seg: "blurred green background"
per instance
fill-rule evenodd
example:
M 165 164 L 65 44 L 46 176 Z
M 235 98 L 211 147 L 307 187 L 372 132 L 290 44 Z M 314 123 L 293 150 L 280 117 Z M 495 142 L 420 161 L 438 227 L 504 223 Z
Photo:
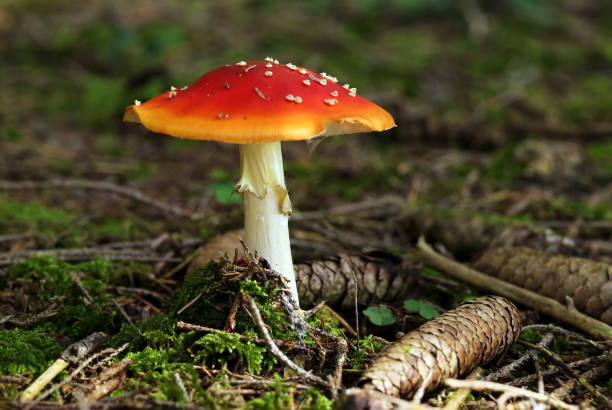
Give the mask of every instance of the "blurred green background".
M 331 204 L 390 192 L 417 193 L 434 202 L 458 192 L 467 178 L 484 190 L 515 186 L 544 171 L 547 185 L 606 186 L 612 175 L 612 3 L 603 1 L 501 0 L 495 2 L 472 0 L 373 0 L 247 1 L 97 0 L 77 3 L 65 0 L 3 0 L 0 4 L 0 178 L 12 180 L 72 177 L 110 180 L 131 184 L 175 203 L 223 208 L 241 200 L 230 192 L 238 172 L 235 146 L 205 142 L 183 141 L 149 133 L 141 127 L 121 122 L 123 109 L 135 99 L 146 100 L 173 86 L 188 84 L 210 69 L 235 60 L 271 57 L 333 74 L 393 113 L 399 126 L 387 133 L 329 139 L 312 158 L 302 144 L 286 144 L 288 180 L 298 209 L 316 209 L 322 204 Z M 544 165 L 526 163 L 541 156 L 546 161 Z M 574 198 L 577 189 L 562 194 Z M 417 185 L 424 178 L 432 183 Z

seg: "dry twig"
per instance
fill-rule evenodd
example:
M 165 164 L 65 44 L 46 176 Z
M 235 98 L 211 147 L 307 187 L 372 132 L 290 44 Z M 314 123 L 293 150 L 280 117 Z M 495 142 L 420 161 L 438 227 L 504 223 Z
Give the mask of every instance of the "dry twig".
M 524 389 L 493 382 L 462 380 L 449 378 L 444 381 L 446 385 L 453 388 L 466 388 L 479 391 L 486 391 L 488 390 L 502 392 L 512 394 L 505 396 L 503 395 L 498 398 L 498 408 L 503 409 L 505 408 L 505 402 L 512 397 L 526 397 L 534 399 L 564 410 L 579 410 L 578 406 L 571 405 L 549 396 Z
M 262 336 L 266 342 L 272 353 L 276 357 L 284 364 L 303 378 L 310 382 L 327 388 L 331 390 L 334 389 L 332 385 L 319 377 L 308 372 L 296 364 L 281 351 L 270 336 L 270 335 L 255 301 L 251 296 L 245 294 L 244 299 L 254 320 L 258 327 Z
M 68 189 L 76 189 L 97 190 L 109 192 L 131 199 L 158 209 L 166 213 L 196 221 L 200 220 L 205 216 L 201 213 L 195 213 L 189 210 L 162 201 L 149 196 L 135 189 L 115 184 L 107 181 L 76 180 L 66 179 L 64 180 L 56 179 L 45 181 L 21 181 L 17 182 L 7 181 L 0 181 L 0 190 L 9 191 L 53 188 Z
M 443 271 L 449 275 L 479 288 L 504 296 L 514 301 L 528 306 L 578 328 L 593 336 L 612 340 L 612 327 L 606 324 L 565 306 L 554 300 L 495 278 L 491 277 L 445 257 L 437 253 L 426 243 L 424 239 L 420 238 L 418 244 L 419 251 L 418 256 L 425 262 Z

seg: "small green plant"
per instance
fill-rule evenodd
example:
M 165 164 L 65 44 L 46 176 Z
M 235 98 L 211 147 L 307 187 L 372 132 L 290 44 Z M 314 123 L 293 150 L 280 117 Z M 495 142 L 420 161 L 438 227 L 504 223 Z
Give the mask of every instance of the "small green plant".
M 409 312 L 419 313 L 418 314 L 425 319 L 429 320 L 438 317 L 439 313 L 431 304 L 424 302 L 412 299 L 404 300 L 404 308 Z
M 385 344 L 378 340 L 374 339 L 374 335 L 370 334 L 363 337 L 357 340 L 356 343 L 361 349 L 365 349 L 370 353 L 376 353 L 380 351 L 384 348 Z
M 367 316 L 371 323 L 378 326 L 385 326 L 390 325 L 396 323 L 397 319 L 394 313 L 388 307 L 384 306 L 371 306 L 363 311 L 363 314 Z

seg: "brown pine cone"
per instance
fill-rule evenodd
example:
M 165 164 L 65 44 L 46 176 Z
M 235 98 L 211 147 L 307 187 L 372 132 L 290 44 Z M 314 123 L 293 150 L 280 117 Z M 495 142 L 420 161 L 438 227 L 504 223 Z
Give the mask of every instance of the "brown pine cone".
M 360 384 L 365 389 L 372 389 L 390 395 L 410 398 L 431 372 L 431 378 L 426 387 L 427 391 L 435 389 L 447 378 L 463 375 L 501 355 L 514 343 L 520 334 L 521 324 L 519 310 L 509 301 L 499 296 L 484 296 L 462 304 L 426 323 L 383 350 L 364 373 Z
M 392 302 L 407 294 L 413 285 L 418 271 L 417 266 L 408 262 L 401 263 L 390 255 L 380 253 L 376 254 L 347 255 L 342 253 L 338 256 L 303 264 L 294 264 L 300 303 L 304 306 L 312 305 L 325 300 L 330 305 L 347 309 L 354 306 L 355 297 L 356 281 L 358 286 L 357 297 L 359 304 L 364 304 L 382 302 Z
M 475 269 L 495 277 L 557 300 L 562 303 L 566 303 L 566 296 L 571 297 L 577 309 L 612 326 L 612 265 L 581 258 L 558 255 L 551 255 L 526 247 L 488 249 L 478 260 L 475 264 Z

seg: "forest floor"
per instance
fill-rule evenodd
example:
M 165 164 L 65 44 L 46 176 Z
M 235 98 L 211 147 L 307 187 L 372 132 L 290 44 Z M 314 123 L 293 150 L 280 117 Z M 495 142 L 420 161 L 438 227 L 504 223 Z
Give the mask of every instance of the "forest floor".
M 12 2 L 0 7 L 0 32 L 9 42 L 0 42 L 0 157 L 0 408 L 80 408 L 87 399 L 89 408 L 184 408 L 324 409 L 339 405 L 345 389 L 357 386 L 364 370 L 384 347 L 461 303 L 498 292 L 485 283 L 466 283 L 425 258 L 415 245 L 422 236 L 441 256 L 529 288 L 526 272 L 541 280 L 531 289 L 611 325 L 612 309 L 612 87 L 612 8 L 603 3 L 534 9 L 488 10 L 488 29 L 482 33 L 458 10 L 348 9 L 340 16 L 333 3 L 320 2 L 321 11 L 291 4 L 280 10 L 273 3 L 236 12 L 234 2 L 195 10 L 207 17 L 200 21 L 169 2 L 139 1 L 124 6 L 102 0 L 87 10 L 35 2 Z M 391 112 L 399 127 L 384 133 L 326 138 L 312 153 L 304 143 L 284 143 L 286 177 L 295 213 L 290 222 L 294 262 L 300 266 L 302 308 L 311 308 L 324 299 L 328 305 L 311 316 L 303 329 L 292 323 L 271 275 L 257 259 L 234 259 L 236 230 L 242 227 L 241 196 L 232 191 L 240 169 L 235 145 L 173 139 L 121 122 L 121 110 L 136 98 L 145 100 L 227 61 L 268 54 L 348 79 L 365 95 Z M 427 407 L 496 408 L 500 392 L 482 391 L 477 381 L 489 380 L 554 397 L 563 404 L 605 408 L 612 393 L 612 361 L 610 340 L 517 298 L 523 329 L 519 340 L 499 359 L 482 364 L 468 392 L 441 385 L 418 400 Z M 36 395 L 36 402 L 18 404 L 19 395 L 72 344 L 85 340 L 86 350 L 80 357 L 66 356 L 68 366 Z M 292 361 L 318 377 L 318 381 L 288 367 L 270 348 L 261 331 L 261 320 Z M 209 254 L 229 250 L 229 258 L 209 265 L 201 247 Z M 255 18 L 261 31 L 227 30 Z M 315 30 L 303 33 L 304 16 L 320 16 Z M 379 400 L 400 408 L 407 402 L 385 396 Z M 340 267 L 347 254 L 354 258 L 348 272 Z M 586 278 L 580 287 L 567 276 L 572 273 Z M 390 23 L 384 29 L 371 23 L 379 17 Z M 299 39 L 297 45 L 287 43 L 279 32 Z M 231 231 L 229 242 L 209 241 Z M 515 248 L 500 260 L 499 247 Z M 250 301 L 258 305 L 262 319 L 258 322 Z M 215 18 L 227 18 L 231 25 L 214 24 Z M 201 50 L 193 45 L 193 38 L 202 38 Z M 539 268 L 527 268 L 538 257 Z

